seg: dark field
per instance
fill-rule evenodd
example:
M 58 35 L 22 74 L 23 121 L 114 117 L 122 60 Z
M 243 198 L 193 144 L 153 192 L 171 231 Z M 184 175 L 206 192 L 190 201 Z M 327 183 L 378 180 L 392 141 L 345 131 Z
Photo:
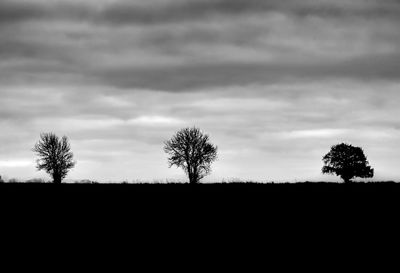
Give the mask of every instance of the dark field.
M 64 184 L 58 185 L 47 183 L 6 183 L 0 184 L 0 205 L 8 223 L 24 221 L 24 225 L 18 225 L 22 230 L 29 229 L 42 222 L 50 222 L 49 230 L 65 227 L 85 234 L 93 231 L 80 229 L 82 224 L 90 225 L 95 229 L 107 227 L 118 228 L 122 234 L 128 234 L 133 230 L 141 230 L 135 236 L 146 231 L 165 238 L 169 237 L 164 231 L 175 233 L 179 230 L 191 233 L 194 237 L 203 232 L 212 232 L 218 236 L 241 226 L 251 227 L 270 236 L 275 236 L 267 230 L 273 230 L 286 233 L 297 238 L 302 238 L 298 231 L 306 227 L 308 234 L 314 230 L 321 232 L 327 229 L 353 233 L 356 226 L 363 228 L 372 224 L 390 226 L 397 221 L 400 202 L 400 184 L 392 182 L 380 182 L 378 183 L 355 183 L 351 184 L 333 183 L 262 184 L 250 183 L 210 184 L 191 185 L 187 184 Z
M 139 191 L 163 191 L 214 192 L 224 191 L 225 192 L 239 192 L 243 190 L 251 192 L 286 191 L 309 191 L 307 190 L 324 192 L 327 191 L 347 191 L 351 190 L 370 191 L 375 191 L 394 189 L 392 190 L 400 189 L 400 182 L 388 181 L 380 182 L 355 182 L 346 184 L 334 182 L 308 182 L 286 183 L 267 183 L 249 182 L 209 183 L 203 183 L 192 185 L 185 183 L 129 183 L 125 182 L 121 183 L 101 183 L 97 182 L 79 183 L 65 183 L 57 185 L 50 182 L 41 183 L 35 182 L 12 182 L 0 183 L 0 190 L 22 191 L 29 190 L 37 191 L 46 190 L 85 191 L 89 190 L 93 192 L 102 191 Z
M 371 201 L 376 197 L 386 197 L 390 200 L 400 201 L 400 183 L 392 182 L 353 183 L 349 184 L 322 182 L 306 182 L 302 183 L 217 183 L 199 184 L 195 185 L 185 184 L 107 184 L 100 183 L 88 184 L 81 183 L 77 184 L 65 184 L 57 185 L 50 183 L 0 183 L 0 197 L 5 198 L 21 198 L 50 199 L 65 198 L 65 197 L 85 200 L 85 198 L 102 200 L 114 198 L 117 203 L 126 201 L 133 202 L 140 200 L 159 202 L 160 201 L 166 202 L 189 201 L 198 200 L 202 202 L 212 201 L 217 202 L 219 198 L 238 202 L 247 198 L 250 203 L 265 202 L 271 202 L 275 200 L 292 202 L 292 198 L 306 203 L 313 199 L 325 202 L 330 198 L 344 201 L 350 201 L 354 198 L 361 198 Z

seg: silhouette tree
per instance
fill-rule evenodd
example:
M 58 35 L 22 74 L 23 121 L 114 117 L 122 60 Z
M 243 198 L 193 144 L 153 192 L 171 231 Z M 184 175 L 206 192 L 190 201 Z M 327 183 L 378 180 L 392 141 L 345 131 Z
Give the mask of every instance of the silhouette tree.
M 323 157 L 323 161 L 325 165 L 323 166 L 322 171 L 323 174 L 335 174 L 343 179 L 345 183 L 350 183 L 352 179 L 356 177 L 365 178 L 372 178 L 374 175 L 374 169 L 371 168 L 363 151 L 361 147 L 355 147 L 349 144 L 342 143 L 331 147 L 331 151 Z
M 75 166 L 76 162 L 73 161 L 73 154 L 71 151 L 70 145 L 67 137 L 63 136 L 60 140 L 55 134 L 51 133 L 45 133 L 40 136 L 40 141 L 34 146 L 33 150 L 39 158 L 37 161 L 37 170 L 44 170 L 53 177 L 53 183 L 60 184 L 70 170 Z
M 190 184 L 197 184 L 204 177 L 211 172 L 211 163 L 217 159 L 217 146 L 215 146 L 209 142 L 209 136 L 201 132 L 199 128 L 194 127 L 192 128 L 186 128 L 181 130 L 174 135 L 171 140 L 165 142 L 164 151 L 169 154 L 168 162 L 170 168 L 174 165 L 178 167 L 182 167 L 188 176 Z

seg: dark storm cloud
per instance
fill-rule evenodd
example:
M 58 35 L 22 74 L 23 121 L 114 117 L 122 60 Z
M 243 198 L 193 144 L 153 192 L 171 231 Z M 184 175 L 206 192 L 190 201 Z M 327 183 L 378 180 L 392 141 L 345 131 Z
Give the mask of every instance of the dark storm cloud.
M 85 4 L 79 4 L 74 3 L 72 4 L 67 1 L 57 3 L 48 1 L 46 2 L 40 2 L 18 1 L 20 0 L 13 1 L 7 0 L 0 2 L 0 24 L 5 24 L 16 23 L 33 20 L 78 20 L 76 19 L 85 20 L 90 19 L 93 14 L 89 6 Z
M 83 4 L 73 0 L 53 2 L 41 1 L 0 1 L 0 21 L 6 24 L 1 28 L 0 53 L 4 72 L 0 76 L 3 81 L 23 81 L 28 78 L 33 82 L 48 81 L 53 82 L 67 82 L 74 78 L 87 84 L 99 83 L 120 88 L 142 88 L 169 91 L 184 91 L 209 87 L 271 83 L 295 79 L 303 80 L 333 78 L 376 79 L 391 80 L 399 78 L 400 38 L 397 31 L 398 23 L 391 18 L 382 17 L 387 13 L 398 13 L 400 5 L 399 1 L 321 1 L 311 0 L 303 1 L 219 0 L 199 0 L 187 1 L 173 0 L 140 2 L 136 1 L 87 2 Z M 296 18 L 307 14 L 340 16 L 344 14 L 355 14 L 380 17 L 376 23 L 356 19 Z M 140 29 L 120 28 L 118 24 L 130 24 L 151 22 L 151 25 L 135 26 Z M 8 24 L 25 20 L 36 21 L 14 26 Z M 237 20 L 229 16 L 247 14 Z M 208 15 L 212 15 L 211 20 L 198 21 Z
M 163 1 L 151 0 L 146 3 L 139 3 L 143 1 L 116 1 L 106 4 L 99 2 L 80 3 L 76 1 L 44 2 L 8 1 L 0 2 L 0 23 L 9 23 L 30 20 L 60 19 L 89 21 L 97 23 L 112 24 L 151 24 L 175 22 L 200 19 L 205 17 L 223 15 L 227 16 L 257 14 L 268 12 L 275 12 L 286 13 L 296 16 L 348 16 L 362 16 L 371 17 L 390 16 L 396 19 L 400 11 L 400 4 L 397 0 L 373 1 L 366 0 L 346 1 L 326 1 L 310 0 L 302 1 L 288 0 L 284 1 L 276 0 L 195 0 L 187 1 L 179 0 Z
M 241 15 L 258 14 L 268 12 L 276 12 L 287 13 L 298 16 L 306 16 L 310 15 L 321 16 L 366 16 L 370 17 L 383 16 L 392 16 L 396 17 L 400 11 L 400 3 L 394 0 L 384 1 L 384 3 L 379 3 L 376 1 L 354 1 L 356 4 L 350 5 L 344 1 L 338 1 L 338 3 L 325 1 L 300 1 L 288 0 L 284 1 L 276 0 L 196 0 L 192 1 L 171 1 L 157 6 L 139 7 L 125 3 L 119 3 L 111 5 L 98 14 L 98 20 L 116 24 L 137 23 L 155 23 L 172 22 L 186 20 L 192 20 L 209 16 L 226 15 Z
M 0 24 L 9 23 L 23 21 L 31 19 L 40 18 L 44 18 L 48 12 L 45 6 L 34 3 L 17 3 L 10 1 L 0 1 Z
M 270 10 L 274 10 L 280 6 L 276 1 L 266 1 L 252 0 L 244 1 L 232 0 L 228 1 L 224 0 L 208 1 L 194 1 L 170 1 L 157 6 L 138 7 L 127 3 L 117 3 L 106 8 L 99 14 L 98 19 L 105 22 L 118 24 L 135 23 L 154 23 L 173 22 L 185 20 L 192 20 L 216 14 L 234 15 L 252 12 L 262 12 Z
M 367 58 L 357 58 L 353 60 L 335 63 L 275 64 L 266 65 L 262 64 L 245 64 L 229 63 L 213 65 L 187 65 L 179 67 L 174 67 L 154 69 L 126 69 L 99 72 L 95 73 L 104 83 L 121 88 L 139 88 L 170 91 L 183 91 L 216 87 L 256 84 L 270 84 L 294 80 L 294 79 L 306 81 L 315 80 L 328 80 L 336 78 L 345 78 L 362 81 L 387 80 L 393 80 L 400 79 L 400 58 L 400 54 L 370 56 Z

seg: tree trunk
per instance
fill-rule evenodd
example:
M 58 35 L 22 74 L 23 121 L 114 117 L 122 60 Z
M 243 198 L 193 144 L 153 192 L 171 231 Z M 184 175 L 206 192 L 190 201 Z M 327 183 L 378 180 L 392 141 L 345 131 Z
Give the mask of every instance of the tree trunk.
M 351 179 L 352 178 L 344 177 L 343 179 L 345 184 L 350 184 L 352 182 Z
M 56 174 L 57 175 L 53 175 L 53 183 L 56 184 L 61 184 L 62 183 L 62 179 L 61 176 L 60 176 Z
M 197 175 L 197 171 L 196 167 L 189 164 L 188 165 L 188 169 L 189 183 L 192 184 L 197 184 L 198 182 Z
M 189 175 L 190 184 L 197 184 L 198 182 L 198 180 L 197 176 L 196 171 L 192 171 Z
M 190 184 L 197 184 L 197 180 L 195 175 L 193 174 L 191 174 L 189 178 Z

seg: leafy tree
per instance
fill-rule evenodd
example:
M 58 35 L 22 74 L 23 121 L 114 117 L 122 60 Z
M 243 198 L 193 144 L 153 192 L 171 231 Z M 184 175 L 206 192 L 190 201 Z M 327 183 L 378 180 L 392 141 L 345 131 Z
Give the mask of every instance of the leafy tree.
M 362 148 L 353 146 L 349 144 L 342 143 L 331 147 L 331 151 L 323 157 L 324 165 L 322 169 L 322 173 L 327 174 L 335 174 L 343 179 L 345 183 L 350 183 L 352 179 L 356 177 L 365 178 L 372 178 L 374 175 L 374 169 L 371 168 Z
M 197 184 L 204 177 L 211 172 L 211 163 L 217 159 L 217 147 L 209 142 L 209 136 L 201 132 L 199 128 L 194 127 L 192 128 L 186 128 L 181 130 L 174 135 L 171 140 L 165 142 L 164 151 L 169 154 L 168 163 L 169 161 L 169 167 L 175 166 L 183 168 L 189 178 L 190 184 Z
M 60 184 L 70 170 L 75 166 L 76 162 L 73 161 L 73 152 L 72 154 L 68 138 L 64 135 L 60 140 L 59 137 L 52 133 L 45 133 L 40 136 L 40 141 L 34 146 L 33 150 L 39 158 L 37 161 L 37 170 L 44 170 L 53 177 L 53 183 Z

